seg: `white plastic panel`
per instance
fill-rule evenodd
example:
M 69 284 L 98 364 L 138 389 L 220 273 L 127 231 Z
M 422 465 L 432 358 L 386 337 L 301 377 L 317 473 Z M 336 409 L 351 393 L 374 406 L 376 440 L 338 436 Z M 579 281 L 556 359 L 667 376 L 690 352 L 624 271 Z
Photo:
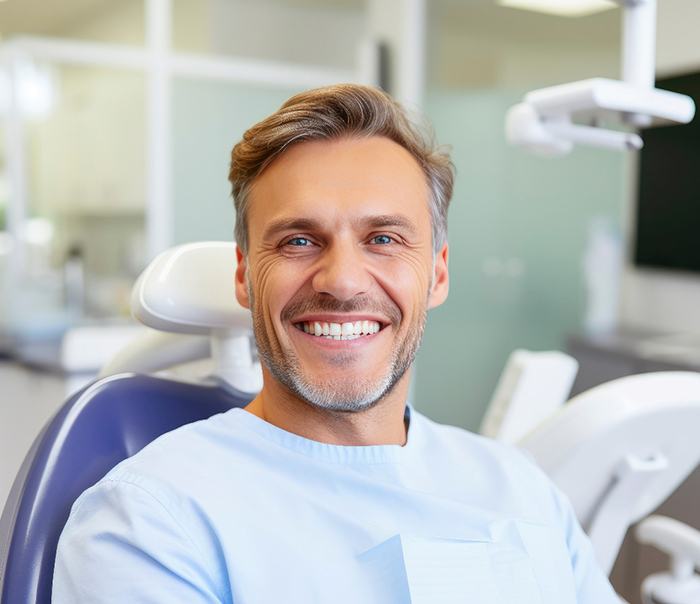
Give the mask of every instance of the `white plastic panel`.
M 234 330 L 246 333 L 252 331 L 251 313 L 239 305 L 235 298 L 234 279 L 236 263 L 235 244 L 227 242 L 202 242 L 181 245 L 162 253 L 149 265 L 136 282 L 132 294 L 132 311 L 135 317 L 148 326 L 161 331 L 195 334 L 207 334 L 216 329 Z
M 597 513 L 601 496 L 613 481 L 622 461 L 629 456 L 642 461 L 662 456 L 667 460 L 667 469 L 656 474 L 643 494 L 627 506 L 632 523 L 650 513 L 668 497 L 697 465 L 700 460 L 700 442 L 697 437 L 700 420 L 700 373 L 682 372 L 660 372 L 625 377 L 594 388 L 574 398 L 561 410 L 522 441 L 520 445 L 532 454 L 543 469 L 570 498 L 579 518 L 585 525 L 592 514 Z

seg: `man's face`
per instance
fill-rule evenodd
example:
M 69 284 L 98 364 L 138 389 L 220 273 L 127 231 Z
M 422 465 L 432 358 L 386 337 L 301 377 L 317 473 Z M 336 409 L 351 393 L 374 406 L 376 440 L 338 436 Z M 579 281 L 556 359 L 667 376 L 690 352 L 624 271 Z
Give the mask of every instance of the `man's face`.
M 378 402 L 399 381 L 413 361 L 425 324 L 426 310 L 443 302 L 447 294 L 447 246 L 433 259 L 427 183 L 419 164 L 404 148 L 382 137 L 305 142 L 294 146 L 273 162 L 255 181 L 251 193 L 248 217 L 249 256 L 238 255 L 236 290 L 239 303 L 251 309 L 259 352 L 272 376 L 295 395 L 320 408 L 345 411 L 360 411 Z

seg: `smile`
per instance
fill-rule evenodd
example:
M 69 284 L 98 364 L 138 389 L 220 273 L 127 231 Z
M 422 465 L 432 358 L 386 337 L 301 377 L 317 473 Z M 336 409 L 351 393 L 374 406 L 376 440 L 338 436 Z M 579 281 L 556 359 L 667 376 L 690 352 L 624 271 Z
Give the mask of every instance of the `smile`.
M 364 320 L 362 321 L 348 322 L 338 323 L 334 322 L 312 321 L 307 321 L 293 324 L 296 328 L 310 335 L 322 338 L 336 340 L 351 340 L 375 334 L 381 330 L 382 326 L 379 322 L 371 320 Z

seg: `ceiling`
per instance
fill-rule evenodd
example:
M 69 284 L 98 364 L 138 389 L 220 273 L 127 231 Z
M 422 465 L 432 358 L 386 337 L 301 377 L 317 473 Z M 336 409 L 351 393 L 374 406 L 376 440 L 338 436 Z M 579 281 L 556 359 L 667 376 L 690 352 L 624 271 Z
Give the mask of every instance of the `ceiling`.
M 443 27 L 468 33 L 473 32 L 482 35 L 491 34 L 500 38 L 525 44 L 602 45 L 607 46 L 619 44 L 621 33 L 621 11 L 617 10 L 606 11 L 583 17 L 572 18 L 521 10 L 500 6 L 493 0 L 439 0 L 433 7 L 431 14 L 438 19 Z
M 465 32 L 492 33 L 498 37 L 526 43 L 551 42 L 594 44 L 616 44 L 620 34 L 620 11 L 615 10 L 578 18 L 560 17 L 501 7 L 493 0 L 428 0 L 430 22 Z M 56 35 L 68 26 L 109 8 L 110 0 L 0 0 L 0 36 L 5 37 L 17 34 L 31 34 Z M 366 0 L 267 0 L 271 2 L 309 8 L 317 6 L 362 10 Z M 202 0 L 174 0 L 174 2 L 193 2 Z M 140 3 L 144 0 L 117 0 L 121 2 L 130 1 Z
M 5 0 L 0 2 L 0 36 L 5 37 L 18 34 L 34 34 L 51 35 L 72 23 L 87 18 L 91 15 L 105 9 L 109 5 L 110 0 Z

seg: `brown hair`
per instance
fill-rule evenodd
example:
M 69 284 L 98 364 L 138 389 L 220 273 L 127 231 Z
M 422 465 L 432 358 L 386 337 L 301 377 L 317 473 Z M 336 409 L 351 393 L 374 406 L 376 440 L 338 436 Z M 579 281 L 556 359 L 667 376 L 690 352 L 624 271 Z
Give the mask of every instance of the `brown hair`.
M 288 146 L 305 141 L 351 137 L 383 136 L 397 143 L 409 151 L 423 169 L 429 187 L 433 251 L 438 253 L 447 239 L 447 212 L 453 189 L 454 168 L 447 151 L 436 146 L 431 135 L 423 132 L 411 122 L 403 108 L 387 94 L 377 88 L 353 84 L 340 84 L 307 91 L 291 97 L 274 113 L 245 132 L 242 139 L 232 149 L 229 179 L 231 183 L 236 214 L 235 235 L 236 243 L 244 254 L 248 253 L 247 214 L 251 188 L 255 180 Z

